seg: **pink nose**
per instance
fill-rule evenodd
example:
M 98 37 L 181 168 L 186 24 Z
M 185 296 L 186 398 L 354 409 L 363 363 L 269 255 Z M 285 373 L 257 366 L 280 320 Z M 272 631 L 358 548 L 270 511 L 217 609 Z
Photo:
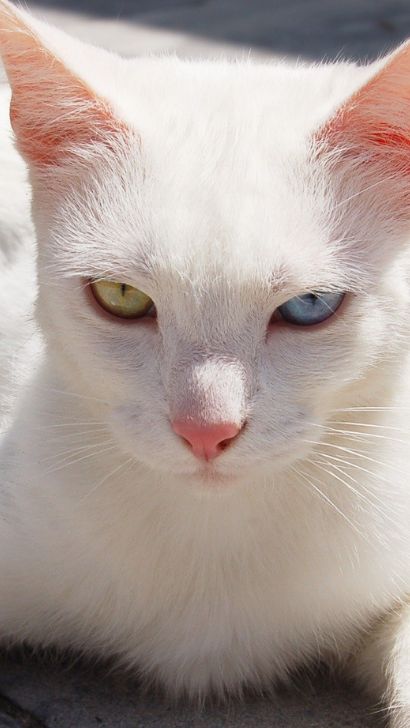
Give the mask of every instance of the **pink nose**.
M 188 443 L 191 447 L 195 456 L 202 459 L 209 460 L 213 459 L 222 453 L 226 445 L 239 433 L 241 428 L 235 424 L 229 423 L 206 425 L 202 425 L 191 422 L 181 421 L 173 421 L 172 426 L 175 432 Z

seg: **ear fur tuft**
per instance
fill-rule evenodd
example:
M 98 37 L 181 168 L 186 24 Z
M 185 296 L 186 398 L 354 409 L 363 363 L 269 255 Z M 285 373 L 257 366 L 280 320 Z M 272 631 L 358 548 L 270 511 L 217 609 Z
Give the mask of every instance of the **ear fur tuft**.
M 320 132 L 320 139 L 335 147 L 339 146 L 353 153 L 360 151 L 369 153 L 379 158 L 384 157 L 386 162 L 389 154 L 391 164 L 410 174 L 410 41 L 407 41 L 381 63 L 374 76 L 346 102 Z
M 106 102 L 100 98 L 57 57 L 47 46 L 47 41 L 41 37 L 51 30 L 44 24 L 32 19 L 26 12 L 16 8 L 7 0 L 0 0 L 0 51 L 12 90 L 11 121 L 16 136 L 19 149 L 28 162 L 37 166 L 48 166 L 58 164 L 76 148 L 102 141 L 108 143 L 112 136 L 124 130 L 125 126 L 116 118 Z

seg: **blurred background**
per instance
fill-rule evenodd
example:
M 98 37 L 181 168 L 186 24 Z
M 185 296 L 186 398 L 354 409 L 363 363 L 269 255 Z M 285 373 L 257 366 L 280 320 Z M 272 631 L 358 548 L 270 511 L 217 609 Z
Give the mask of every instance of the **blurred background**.
M 255 56 L 293 56 L 312 60 L 342 58 L 369 59 L 378 56 L 410 35 L 410 0 L 28 0 L 27 6 L 41 16 L 79 36 L 127 56 L 158 52 L 175 52 L 184 56 L 244 55 L 250 53 Z

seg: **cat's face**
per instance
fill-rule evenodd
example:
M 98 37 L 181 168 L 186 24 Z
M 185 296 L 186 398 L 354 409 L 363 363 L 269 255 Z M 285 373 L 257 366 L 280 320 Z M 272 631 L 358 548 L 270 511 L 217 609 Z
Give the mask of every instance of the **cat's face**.
M 103 412 L 121 448 L 144 462 L 167 472 L 237 477 L 260 468 L 271 471 L 303 455 L 321 432 L 311 424 L 323 420 L 329 406 L 336 406 L 332 396 L 360 374 L 384 340 L 384 320 L 373 289 L 358 297 L 353 292 L 358 278 L 349 258 L 328 236 L 322 196 L 290 163 L 284 173 L 266 169 L 267 163 L 254 138 L 252 162 L 261 163 L 261 183 L 239 175 L 237 164 L 220 169 L 226 191 L 220 188 L 217 171 L 200 179 L 195 154 L 181 175 L 161 164 L 161 149 L 157 149 L 158 165 L 136 145 L 117 173 L 102 167 L 97 204 L 95 197 L 95 178 L 82 188 L 80 205 L 76 188 L 56 203 L 54 226 L 43 231 L 45 246 L 39 261 L 41 288 L 39 312 L 44 329 L 54 337 L 53 347 L 64 348 L 64 358 L 70 369 L 74 368 L 87 392 L 108 402 Z M 197 458 L 172 428 L 171 422 L 189 419 L 205 423 L 234 423 L 245 427 L 219 457 L 207 463 Z M 92 295 L 89 280 L 109 278 L 140 289 L 154 301 L 157 315 L 127 320 L 105 312 Z M 319 325 L 300 326 L 275 319 L 274 312 L 288 300 L 312 290 L 324 290 L 348 291 L 337 313 Z M 44 206 L 43 192 L 36 195 L 36 205 Z M 145 175 L 134 173 L 144 165 Z
M 25 91 L 15 95 L 15 128 L 22 148 L 32 165 L 34 208 L 40 244 L 39 269 L 40 280 L 39 317 L 51 346 L 59 355 L 69 379 L 75 379 L 79 390 L 100 399 L 99 414 L 108 425 L 121 449 L 156 470 L 218 484 L 250 479 L 256 471 L 273 474 L 309 453 L 333 411 L 354 401 L 361 387 L 365 398 L 367 373 L 401 334 L 407 299 L 398 264 L 406 224 L 401 210 L 392 211 L 385 200 L 394 188 L 380 170 L 378 157 L 363 169 L 363 155 L 342 154 L 341 135 L 351 149 L 350 126 L 339 113 L 327 130 L 324 121 L 359 83 L 351 68 L 296 69 L 184 64 L 166 60 L 145 66 L 151 83 L 138 82 L 139 64 L 128 67 L 135 80 L 135 99 L 124 115 L 127 123 L 99 138 L 95 130 L 106 123 L 106 108 L 79 120 L 81 140 L 74 139 L 66 160 L 54 159 L 54 151 L 65 137 L 53 137 L 53 152 L 44 135 L 32 150 L 21 129 Z M 127 319 L 106 312 L 92 293 L 92 282 L 106 279 L 138 289 L 152 300 L 157 314 Z M 326 305 L 337 299 L 332 316 L 288 321 L 286 302 L 320 292 Z M 221 427 L 217 457 L 205 457 L 186 443 L 175 424 L 181 422 L 207 433 Z M 222 436 L 228 423 L 235 435 Z M 98 137 L 98 145 L 90 146 L 93 135 Z M 298 116 L 301 101 L 307 108 Z

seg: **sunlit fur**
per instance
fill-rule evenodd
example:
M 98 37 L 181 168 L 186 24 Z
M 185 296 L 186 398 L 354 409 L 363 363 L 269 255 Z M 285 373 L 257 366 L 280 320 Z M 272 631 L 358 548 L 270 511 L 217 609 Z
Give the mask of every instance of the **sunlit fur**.
M 123 60 L 81 44 L 37 22 L 27 35 L 28 17 L 5 6 L 0 13 L 0 39 L 15 92 L 13 116 L 17 141 L 29 164 L 38 247 L 39 292 L 29 352 L 19 347 L 1 388 L 8 414 L 1 450 L 0 625 L 4 639 L 67 646 L 92 654 L 115 656 L 147 680 L 158 680 L 171 695 L 185 693 L 198 700 L 210 694 L 240 693 L 245 686 L 269 687 L 303 662 L 336 659 L 390 705 L 395 728 L 410 724 L 410 617 L 406 599 L 410 585 L 409 407 L 408 335 L 409 323 L 407 170 L 397 148 L 380 153 L 349 136 L 349 103 L 338 117 L 342 104 L 375 74 L 378 66 L 185 62 L 175 59 Z M 1 304 L 0 335 L 29 331 L 34 277 L 20 250 L 31 242 L 30 222 L 15 206 L 16 252 L 27 283 L 21 288 L 16 267 L 13 294 L 7 253 L 0 276 L 12 290 Z M 122 322 L 99 313 L 86 288 L 89 277 L 108 277 L 140 288 L 156 302 L 158 321 Z M 211 464 L 202 464 L 171 428 L 170 420 L 186 416 L 204 422 L 246 423 L 239 437 Z M 325 324 L 309 329 L 269 321 L 275 309 L 293 296 L 316 290 L 348 291 L 344 304 Z M 81 145 L 59 132 L 70 113 L 80 115 Z M 46 128 L 57 142 L 52 156 L 37 153 Z M 109 121 L 92 134 L 98 95 Z M 16 155 L 8 176 L 24 188 L 22 166 Z M 4 216 L 0 222 L 0 245 L 9 250 L 9 223 Z M 91 105 L 75 98 L 78 73 L 80 89 L 93 88 Z M 1 147 L 11 160 L 10 134 L 2 126 Z M 59 54 L 61 65 L 50 65 L 41 43 Z M 47 92 L 50 68 L 62 74 L 58 85 Z M 30 114 L 36 115 L 35 135 L 27 134 Z M 0 185 L 12 217 L 13 199 Z

